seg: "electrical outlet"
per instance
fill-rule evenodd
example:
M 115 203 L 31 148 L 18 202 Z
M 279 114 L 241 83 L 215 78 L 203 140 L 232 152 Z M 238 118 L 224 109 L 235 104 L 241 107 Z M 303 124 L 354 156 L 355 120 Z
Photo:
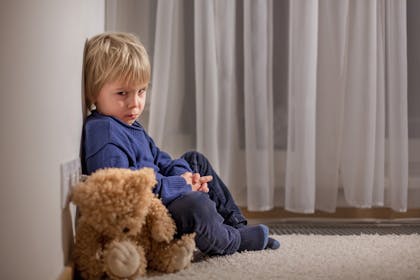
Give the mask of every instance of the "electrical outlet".
M 80 160 L 81 159 L 77 158 L 70 161 L 60 164 L 61 180 L 61 191 L 62 199 L 61 203 L 63 209 L 67 207 L 70 201 L 70 197 L 72 189 L 80 180 L 81 176 L 81 165 Z

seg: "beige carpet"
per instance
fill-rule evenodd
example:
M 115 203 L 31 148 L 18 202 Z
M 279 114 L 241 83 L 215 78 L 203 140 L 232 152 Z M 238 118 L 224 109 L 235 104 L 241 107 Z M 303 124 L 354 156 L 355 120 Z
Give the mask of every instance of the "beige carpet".
M 152 273 L 147 277 L 154 280 L 223 279 L 257 280 L 264 279 L 390 279 L 394 280 L 407 279 L 420 279 L 420 235 L 415 234 L 411 235 L 363 235 L 341 236 L 307 235 L 274 235 L 273 237 L 281 242 L 281 247 L 277 250 L 271 250 L 237 253 L 230 256 L 205 258 L 192 264 L 189 268 L 180 272 L 166 275 Z

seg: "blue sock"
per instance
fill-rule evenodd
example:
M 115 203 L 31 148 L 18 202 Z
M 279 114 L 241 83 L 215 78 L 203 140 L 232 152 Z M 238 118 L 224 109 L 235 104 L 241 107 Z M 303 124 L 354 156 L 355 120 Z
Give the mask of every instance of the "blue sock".
M 241 241 L 240 246 L 238 250 L 239 252 L 247 250 L 249 251 L 262 250 L 267 247 L 268 240 L 268 236 L 269 230 L 267 226 L 260 224 L 253 226 L 245 226 L 238 229 L 239 233 L 240 231 Z
M 266 246 L 265 249 L 278 249 L 280 246 L 280 242 L 275 239 L 272 238 L 268 238 L 268 241 Z

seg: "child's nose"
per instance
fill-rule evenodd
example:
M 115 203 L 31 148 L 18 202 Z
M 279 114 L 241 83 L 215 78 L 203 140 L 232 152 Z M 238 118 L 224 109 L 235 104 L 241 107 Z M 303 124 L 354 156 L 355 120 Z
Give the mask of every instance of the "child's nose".
M 135 107 L 139 106 L 140 102 L 140 100 L 136 94 L 131 94 L 129 98 L 129 103 L 128 101 L 129 107 Z

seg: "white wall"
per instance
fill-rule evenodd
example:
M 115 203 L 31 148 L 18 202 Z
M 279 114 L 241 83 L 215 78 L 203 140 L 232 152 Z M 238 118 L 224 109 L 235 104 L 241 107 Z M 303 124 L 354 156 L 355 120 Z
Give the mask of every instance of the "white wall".
M 60 163 L 79 157 L 82 123 L 82 96 L 81 87 L 83 51 L 86 38 L 104 30 L 104 0 L 74 0 L 70 1 L 44 0 L 37 1 L 3 0 L 0 5 L 0 129 L 1 184 L 0 189 L 0 278 L 9 280 L 18 279 L 38 279 L 42 280 L 55 279 L 59 276 L 66 262 L 66 247 L 68 235 L 62 213 L 60 201 Z

